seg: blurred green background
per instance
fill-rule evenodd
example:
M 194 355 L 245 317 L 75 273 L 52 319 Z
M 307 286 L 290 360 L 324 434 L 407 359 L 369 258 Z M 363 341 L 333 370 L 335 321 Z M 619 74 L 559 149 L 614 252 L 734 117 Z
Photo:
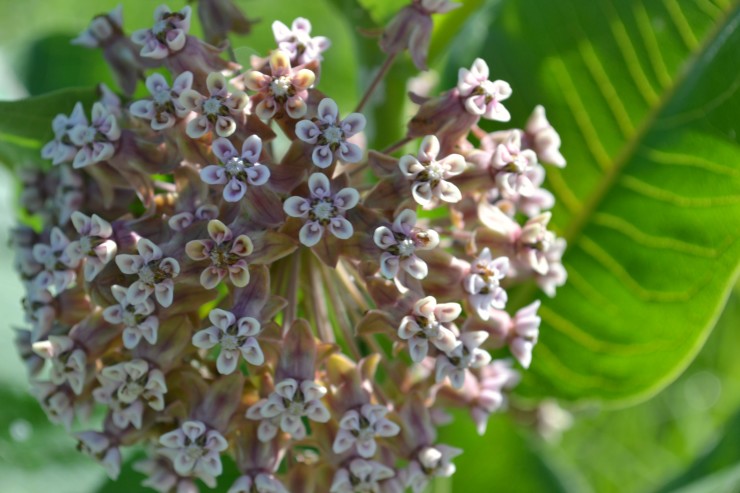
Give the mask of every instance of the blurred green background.
M 515 94 L 506 103 L 513 116 L 511 125 L 522 126 L 535 104 L 545 104 L 550 120 L 561 135 L 568 167 L 563 171 L 548 168 L 548 185 L 559 201 L 553 212 L 554 228 L 570 242 L 564 262 L 571 277 L 556 299 L 544 302 L 541 340 L 530 371 L 514 399 L 516 413 L 493 416 L 486 437 L 478 438 L 468 417 L 457 413 L 455 423 L 442 430 L 441 441 L 466 449 L 453 480 L 436 484 L 435 492 L 740 492 L 740 291 L 734 289 L 740 256 L 740 152 L 737 133 L 740 110 L 740 2 L 725 0 L 467 0 L 459 10 L 437 18 L 430 56 L 432 73 L 420 82 L 444 89 L 454 86 L 457 70 L 479 56 L 489 61 L 493 77 L 510 81 Z M 13 272 L 7 238 L 14 219 L 15 186 L 12 171 L 0 168 L 0 239 L 1 309 L 6 323 L 0 338 L 0 493 L 139 491 L 140 477 L 132 473 L 116 484 L 106 483 L 102 470 L 74 450 L 74 441 L 49 423 L 27 391 L 26 376 L 13 348 L 11 326 L 23 326 L 19 299 L 22 289 Z M 99 81 L 114 84 L 100 53 L 68 44 L 96 13 L 110 10 L 118 3 L 111 0 L 28 0 L 0 3 L 0 99 L 15 99 L 69 87 L 88 87 Z M 358 33 L 384 24 L 404 0 L 276 0 L 271 2 L 236 0 L 249 16 L 263 19 L 249 37 L 232 39 L 239 60 L 273 47 L 270 25 L 275 18 L 289 24 L 297 15 L 311 19 L 315 33 L 330 36 L 334 44 L 325 57 L 320 88 L 337 101 L 343 113 L 353 108 L 382 58 L 375 42 Z M 15 167 L 37 156 L 39 147 L 49 136 L 54 106 L 31 105 L 35 118 L 13 106 L 0 104 L 0 159 Z M 416 74 L 406 56 L 394 66 L 379 96 L 369 108 L 369 141 L 378 149 L 399 139 L 411 109 L 405 98 L 405 79 Z M 154 2 L 148 0 L 123 1 L 126 32 L 151 25 Z M 571 421 L 548 401 L 535 421 L 537 401 L 552 396 L 572 415 L 571 427 L 544 426 Z M 526 286 L 510 294 L 513 307 L 545 296 Z M 185 2 L 167 2 L 174 10 Z

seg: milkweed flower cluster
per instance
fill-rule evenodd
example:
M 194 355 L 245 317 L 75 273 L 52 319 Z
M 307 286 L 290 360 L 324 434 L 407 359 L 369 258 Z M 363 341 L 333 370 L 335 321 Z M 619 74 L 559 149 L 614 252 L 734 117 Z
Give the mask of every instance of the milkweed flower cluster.
M 117 478 L 125 449 L 143 447 L 148 457 L 133 467 L 147 476 L 142 484 L 159 492 L 196 492 L 201 486 L 232 492 L 421 492 L 434 478 L 452 476 L 460 449 L 436 439 L 447 408 L 468 409 L 482 434 L 490 414 L 503 409 L 520 376 L 514 365 L 529 368 L 539 333 L 538 301 L 511 311 L 506 290 L 530 279 L 551 297 L 567 277 L 561 259 L 566 243 L 548 228 L 553 195 L 542 189 L 545 163 L 564 167 L 559 137 L 538 106 L 523 129 L 481 130 L 480 119 L 505 122 L 511 118 L 503 102 L 513 94 L 507 82 L 491 79 L 488 65 L 480 58 L 460 70 L 457 86 L 433 98 L 412 97 L 419 106 L 406 131 L 412 152 L 398 156 L 366 149 L 360 136 L 371 121 L 322 94 L 318 76 L 330 39 L 313 35 L 307 19 L 274 23 L 275 50 L 239 74 L 216 48 L 189 34 L 194 15 L 188 6 L 177 12 L 157 7 L 153 27 L 125 36 L 121 9 L 97 17 L 76 43 L 102 49 L 126 96 L 137 86 L 126 74 L 165 68 L 146 77 L 147 97 L 127 100 L 102 87 L 89 116 L 80 102 L 52 121 L 53 139 L 41 150 L 49 171 L 24 170 L 22 205 L 43 227 L 19 226 L 15 232 L 16 267 L 27 291 L 23 302 L 28 326 L 18 330 L 17 345 L 30 373 L 33 391 L 50 420 L 71 430 L 84 451 Z M 414 0 L 388 26 L 380 44 L 391 60 L 408 48 L 417 67 L 424 68 L 433 15 L 454 9 L 454 2 Z M 245 33 L 251 23 L 230 0 L 200 0 L 198 11 L 210 40 L 222 40 L 230 30 Z M 240 476 L 231 485 L 222 482 L 225 461 L 235 464 Z M 101 427 L 89 430 L 88 416 L 95 408 L 106 413 Z M 273 145 L 278 137 L 290 145 Z

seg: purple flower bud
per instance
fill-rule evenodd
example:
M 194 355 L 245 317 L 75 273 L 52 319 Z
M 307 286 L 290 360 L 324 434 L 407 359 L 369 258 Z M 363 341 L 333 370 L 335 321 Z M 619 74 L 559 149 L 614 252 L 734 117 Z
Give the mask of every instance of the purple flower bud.
M 384 30 L 380 43 L 381 50 L 390 55 L 394 55 L 408 48 L 415 66 L 420 70 L 427 70 L 427 57 L 433 24 L 431 16 L 436 13 L 445 13 L 461 6 L 462 4 L 452 2 L 448 0 L 413 0 L 411 4 L 399 11 Z

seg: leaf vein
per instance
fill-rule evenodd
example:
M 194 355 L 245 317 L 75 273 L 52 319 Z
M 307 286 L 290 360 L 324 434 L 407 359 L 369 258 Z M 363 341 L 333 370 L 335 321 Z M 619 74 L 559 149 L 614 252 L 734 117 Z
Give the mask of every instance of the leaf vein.
M 691 52 L 697 47 L 699 43 L 690 25 L 676 0 L 663 0 L 663 3 L 669 14 L 684 43 Z
M 594 223 L 603 227 L 611 229 L 620 233 L 637 243 L 643 246 L 655 249 L 663 249 L 705 258 L 716 258 L 719 254 L 718 250 L 703 246 L 682 241 L 676 238 L 657 236 L 646 233 L 638 228 L 633 224 L 619 217 L 605 213 L 597 213 L 593 219 Z
M 634 46 L 631 41 L 623 22 L 621 22 L 617 15 L 611 0 L 606 3 L 611 13 L 613 19 L 610 23 L 610 28 L 630 74 L 642 97 L 651 106 L 658 102 L 659 97 L 652 85 L 648 79 L 640 61 Z
M 621 185 L 634 192 L 649 198 L 681 207 L 688 208 L 696 207 L 703 208 L 740 204 L 740 195 L 732 196 L 706 197 L 687 197 L 676 193 L 647 183 L 641 180 L 631 176 L 623 176 L 620 181 Z
M 651 302 L 676 302 L 687 301 L 691 299 L 691 290 L 679 291 L 660 291 L 648 289 L 643 286 L 613 257 L 605 250 L 592 240 L 585 236 L 582 236 L 578 244 L 581 249 L 599 263 L 602 267 L 616 278 L 626 287 L 644 301 Z
M 671 153 L 650 148 L 646 148 L 644 155 L 654 163 L 664 165 L 683 166 L 692 167 L 707 171 L 721 176 L 740 177 L 740 169 L 736 169 L 717 163 L 711 161 L 702 157 L 688 154 Z

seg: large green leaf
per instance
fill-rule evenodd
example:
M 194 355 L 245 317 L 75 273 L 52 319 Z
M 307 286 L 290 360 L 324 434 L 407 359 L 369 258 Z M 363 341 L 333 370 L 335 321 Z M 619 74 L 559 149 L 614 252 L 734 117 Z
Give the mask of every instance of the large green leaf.
M 740 48 L 740 10 L 736 1 L 569 0 L 565 1 L 520 0 L 504 2 L 481 55 L 489 61 L 494 77 L 509 80 L 515 92 L 507 105 L 520 126 L 536 104 L 545 104 L 550 119 L 561 134 L 568 165 L 564 170 L 549 169 L 548 185 L 559 201 L 552 214 L 555 226 L 569 242 L 564 262 L 570 278 L 554 299 L 543 302 L 541 340 L 519 393 L 528 397 L 556 396 L 573 401 L 596 399 L 622 403 L 648 397 L 674 379 L 693 358 L 711 330 L 737 274 L 740 255 L 740 155 L 736 132 L 740 103 L 737 65 Z M 511 294 L 512 306 L 521 305 L 543 295 L 531 286 Z

